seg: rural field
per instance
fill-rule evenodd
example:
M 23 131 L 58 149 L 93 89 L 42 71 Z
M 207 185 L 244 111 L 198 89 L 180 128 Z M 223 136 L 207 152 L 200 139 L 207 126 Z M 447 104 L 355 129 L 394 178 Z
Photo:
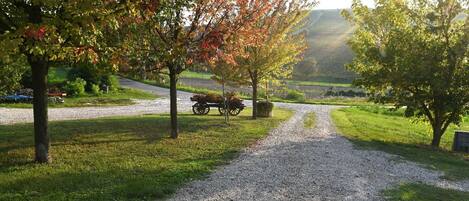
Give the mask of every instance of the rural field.
M 469 31 L 469 6 L 465 0 L 415 1 L 387 0 L 261 0 L 239 1 L 197 0 L 93 1 L 14 0 L 0 2 L 0 201 L 108 201 L 128 201 L 167 200 L 174 201 L 272 201 L 322 200 L 395 201 L 469 201 Z

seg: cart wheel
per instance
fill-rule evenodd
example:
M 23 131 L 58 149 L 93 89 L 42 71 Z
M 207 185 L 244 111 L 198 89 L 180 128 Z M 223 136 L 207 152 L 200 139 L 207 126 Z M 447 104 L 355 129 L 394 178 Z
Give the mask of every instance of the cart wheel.
M 210 107 L 207 106 L 199 103 L 197 103 L 192 106 L 193 113 L 197 115 L 205 115 L 209 113 L 210 111 Z
M 221 106 L 222 107 L 218 107 L 218 112 L 219 110 L 220 115 L 225 115 L 225 108 Z
M 230 108 L 229 113 L 231 116 L 235 116 L 239 115 L 242 110 L 241 108 L 236 107 L 234 108 Z

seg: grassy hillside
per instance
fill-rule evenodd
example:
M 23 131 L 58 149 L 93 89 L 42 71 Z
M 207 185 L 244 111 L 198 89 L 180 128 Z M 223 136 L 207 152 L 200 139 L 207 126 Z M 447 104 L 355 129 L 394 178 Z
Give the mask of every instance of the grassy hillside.
M 310 15 L 305 28 L 307 36 L 308 48 L 304 57 L 304 61 L 296 66 L 295 71 L 294 78 L 300 80 L 323 81 L 345 82 L 349 82 L 353 79 L 354 74 L 346 71 L 344 65 L 350 62 L 353 57 L 353 53 L 347 45 L 346 42 L 353 32 L 353 28 L 340 14 L 341 10 L 314 10 Z

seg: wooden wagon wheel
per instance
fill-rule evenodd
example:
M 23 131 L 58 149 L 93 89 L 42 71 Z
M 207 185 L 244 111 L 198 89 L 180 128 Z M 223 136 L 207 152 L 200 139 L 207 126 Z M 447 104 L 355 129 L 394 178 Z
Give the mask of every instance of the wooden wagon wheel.
M 225 115 L 225 109 L 223 105 L 222 105 L 218 107 L 218 112 L 219 110 L 220 115 Z
M 235 116 L 239 115 L 242 110 L 242 109 L 238 107 L 233 107 L 235 108 L 230 108 L 229 113 L 231 116 Z
M 193 113 L 197 115 L 205 115 L 209 113 L 210 111 L 210 107 L 204 104 L 198 103 L 197 103 L 192 106 Z

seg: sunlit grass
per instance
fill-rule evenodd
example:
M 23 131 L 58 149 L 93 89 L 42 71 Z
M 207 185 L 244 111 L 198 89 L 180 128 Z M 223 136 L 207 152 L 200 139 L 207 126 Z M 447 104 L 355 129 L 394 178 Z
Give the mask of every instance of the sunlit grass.
M 0 126 L 0 200 L 153 200 L 171 195 L 181 185 L 194 179 L 199 179 L 211 171 L 218 165 L 224 164 L 235 157 L 241 150 L 266 136 L 270 130 L 291 116 L 292 112 L 284 110 L 276 110 L 274 118 L 262 118 L 255 120 L 250 119 L 250 110 L 245 110 L 240 116 L 231 118 L 231 126 L 226 126 L 222 117 L 218 115 L 199 116 L 188 114 L 180 114 L 179 119 L 180 136 L 177 140 L 169 139 L 169 116 L 164 114 L 158 115 L 147 115 L 132 117 L 100 118 L 102 119 L 55 122 L 50 123 L 50 133 L 52 140 L 51 152 L 54 161 L 48 165 L 40 165 L 30 162 L 34 155 L 33 143 L 32 124 L 21 124 L 9 126 Z
M 469 130 L 469 117 L 464 118 L 466 121 L 459 127 L 451 126 L 442 138 L 441 146 L 442 150 L 435 150 L 429 147 L 431 140 L 431 131 L 430 126 L 424 123 L 413 123 L 410 119 L 403 117 L 401 111 L 395 112 L 391 112 L 386 109 L 353 108 L 345 108 L 334 111 L 332 115 L 335 123 L 341 133 L 353 142 L 360 147 L 367 148 L 376 149 L 401 156 L 405 159 L 417 162 L 422 164 L 428 168 L 443 171 L 448 179 L 469 179 L 469 171 L 467 171 L 469 166 L 469 154 L 454 153 L 450 152 L 452 146 L 452 142 L 455 130 Z
M 469 200 L 469 192 L 465 192 L 453 190 L 444 189 L 428 185 L 422 184 L 410 183 L 412 184 L 403 184 L 397 187 L 398 188 L 389 189 L 384 192 L 384 196 L 390 201 L 462 201 Z
M 78 97 L 65 97 L 64 99 L 65 103 L 49 104 L 49 107 L 57 108 L 72 107 L 86 107 L 119 106 L 132 105 L 136 103 L 131 99 L 141 99 L 150 100 L 155 99 L 158 97 L 155 95 L 141 90 L 125 88 L 121 88 L 116 91 L 112 91 L 106 94 L 95 95 L 89 94 Z M 17 108 L 32 108 L 32 103 L 7 103 L 9 104 L 1 103 L 0 107 Z

